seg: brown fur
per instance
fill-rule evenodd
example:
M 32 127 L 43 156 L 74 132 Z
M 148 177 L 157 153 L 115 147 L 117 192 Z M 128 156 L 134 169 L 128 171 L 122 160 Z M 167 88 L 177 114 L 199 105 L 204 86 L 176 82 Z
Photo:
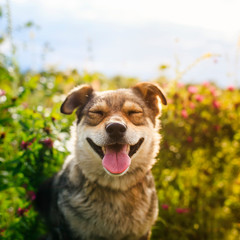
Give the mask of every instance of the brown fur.
M 159 127 L 160 101 L 166 105 L 166 99 L 159 86 L 149 83 L 141 83 L 130 89 L 120 89 L 115 91 L 95 92 L 89 85 L 83 85 L 74 89 L 65 100 L 61 108 L 62 113 L 70 114 L 77 108 L 77 121 L 72 128 L 72 140 L 73 150 L 71 154 L 66 160 L 61 171 L 57 174 L 52 183 L 52 196 L 49 211 L 49 220 L 53 228 L 58 230 L 63 239 L 95 240 L 99 239 L 110 240 L 127 240 L 148 239 L 151 228 L 157 218 L 158 210 L 157 198 L 151 168 L 155 162 L 154 158 L 159 149 L 160 137 L 158 133 Z M 135 149 L 131 158 L 131 165 L 127 171 L 117 176 L 109 175 L 103 168 L 101 157 L 101 147 L 108 146 L 122 146 L 127 144 L 129 148 L 129 154 Z M 123 136 L 113 139 L 109 134 L 106 127 L 113 123 L 125 128 Z

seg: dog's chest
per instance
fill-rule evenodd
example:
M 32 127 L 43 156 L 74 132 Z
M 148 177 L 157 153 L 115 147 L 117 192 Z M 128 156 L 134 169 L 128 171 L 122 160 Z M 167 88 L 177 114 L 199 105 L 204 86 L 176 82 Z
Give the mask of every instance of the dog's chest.
M 86 182 L 81 190 L 72 191 L 71 189 L 67 189 L 63 190 L 59 197 L 58 205 L 71 229 L 75 236 L 81 237 L 81 239 L 98 239 L 101 237 L 104 239 L 136 239 L 147 233 L 151 226 L 155 220 L 157 213 L 157 203 L 155 189 L 156 188 L 147 186 L 145 183 L 139 184 L 128 191 L 122 192 L 99 187 L 99 186 Z

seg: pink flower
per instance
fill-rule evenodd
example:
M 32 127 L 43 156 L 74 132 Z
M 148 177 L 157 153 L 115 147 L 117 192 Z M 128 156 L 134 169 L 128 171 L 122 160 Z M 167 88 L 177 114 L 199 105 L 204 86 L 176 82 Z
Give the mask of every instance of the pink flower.
M 21 217 L 23 216 L 26 211 L 27 213 L 29 209 L 25 208 L 21 208 L 19 207 L 17 211 L 17 215 Z
M 30 200 L 33 201 L 36 199 L 36 195 L 34 191 L 31 191 L 27 192 L 27 194 Z
M 192 94 L 196 93 L 198 91 L 197 87 L 193 86 L 189 86 L 188 88 L 188 92 Z
M 178 208 L 177 207 L 176 212 L 180 214 L 189 213 L 189 209 L 185 208 Z
M 180 82 L 178 82 L 177 85 L 177 87 L 181 88 L 184 87 L 184 84 Z
M 7 230 L 3 228 L 1 228 L 0 231 L 0 236 L 3 236 L 5 231 Z
M 216 88 L 213 86 L 212 85 L 209 89 L 212 95 L 215 96 L 217 95 Z
M 6 92 L 4 91 L 6 90 L 0 89 L 0 97 L 3 96 L 5 96 Z
M 53 140 L 51 138 L 47 138 L 41 141 L 46 147 L 51 149 L 52 147 L 53 149 Z
M 228 86 L 227 90 L 232 91 L 236 90 L 235 89 L 235 87 L 231 85 L 232 86 Z
M 212 127 L 217 131 L 221 130 L 220 129 L 220 126 L 219 125 L 216 125 Z
M 24 109 L 27 109 L 29 105 L 28 104 L 27 102 L 23 102 L 22 105 Z
M 204 100 L 204 96 L 197 94 L 199 95 L 196 95 L 195 99 L 199 102 L 202 102 Z
M 213 100 L 212 104 L 215 109 L 219 109 L 221 106 L 221 105 L 217 100 Z
M 210 83 L 208 82 L 204 82 L 203 85 L 205 87 L 209 87 L 210 85 Z
M 28 149 L 28 148 L 32 143 L 33 142 L 26 141 L 22 141 L 20 145 L 21 149 L 24 150 Z
M 181 112 L 181 116 L 186 119 L 187 117 L 188 119 L 188 114 L 186 110 L 184 108 Z
M 191 102 L 190 101 L 189 106 L 192 110 L 193 109 L 195 108 L 195 104 Z
M 162 209 L 167 210 L 169 209 L 169 205 L 165 204 L 163 204 L 161 205 Z

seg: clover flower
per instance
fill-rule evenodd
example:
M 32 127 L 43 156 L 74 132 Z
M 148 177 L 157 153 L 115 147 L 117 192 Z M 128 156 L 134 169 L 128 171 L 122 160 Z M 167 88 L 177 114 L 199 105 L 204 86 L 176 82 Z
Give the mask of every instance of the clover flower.
M 204 96 L 199 94 L 195 96 L 196 101 L 201 102 L 204 100 Z
M 182 82 L 178 82 L 177 85 L 178 88 L 180 88 L 184 87 L 184 84 Z
M 7 230 L 5 228 L 1 228 L 0 231 L 0 236 L 3 236 L 5 231 Z
M 210 83 L 208 82 L 204 82 L 202 85 L 205 87 L 209 87 L 210 85 Z
M 197 87 L 193 86 L 189 86 L 188 88 L 188 92 L 192 94 L 196 93 L 198 91 Z
M 195 105 L 192 101 L 191 103 L 190 101 L 189 106 L 191 109 L 195 109 Z
M 209 89 L 212 95 L 212 96 L 216 97 L 217 95 L 216 88 L 213 86 L 212 85 Z
M 177 208 L 176 211 L 178 214 L 182 214 L 189 213 L 189 209 L 187 208 Z
M 19 207 L 17 211 L 17 215 L 21 217 L 24 216 L 25 213 L 29 211 L 29 209 L 25 208 L 21 208 Z
M 47 138 L 41 141 L 41 144 L 42 142 L 44 146 L 50 149 L 53 148 L 53 140 L 51 138 Z
M 219 109 L 221 106 L 221 105 L 217 100 L 213 100 L 212 105 L 215 109 Z
M 0 97 L 3 96 L 7 95 L 6 94 L 5 90 L 1 89 L 0 90 Z
M 188 119 L 188 114 L 186 110 L 184 108 L 181 112 L 181 116 L 186 119 L 187 117 Z
M 28 191 L 27 194 L 28 198 L 32 201 L 34 201 L 36 199 L 36 195 L 34 191 Z
M 162 209 L 167 210 L 169 209 L 169 205 L 165 204 L 163 204 L 161 205 Z
M 221 127 L 219 125 L 215 125 L 213 126 L 214 130 L 219 131 Z
M 228 86 L 227 90 L 232 91 L 236 90 L 235 89 L 235 87 L 231 85 L 229 86 Z
M 33 143 L 29 141 L 22 141 L 20 145 L 21 149 L 24 150 L 28 149 L 28 147 Z

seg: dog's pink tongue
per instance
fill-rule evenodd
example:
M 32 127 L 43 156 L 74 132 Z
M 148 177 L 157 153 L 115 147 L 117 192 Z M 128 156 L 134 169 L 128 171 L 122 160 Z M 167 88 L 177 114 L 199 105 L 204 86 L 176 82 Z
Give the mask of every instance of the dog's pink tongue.
M 110 147 L 106 147 L 106 152 L 104 157 L 102 161 L 103 167 L 111 173 L 114 174 L 120 174 L 124 172 L 130 166 L 131 160 L 127 153 L 127 145 L 123 145 L 122 148 L 116 151 Z

